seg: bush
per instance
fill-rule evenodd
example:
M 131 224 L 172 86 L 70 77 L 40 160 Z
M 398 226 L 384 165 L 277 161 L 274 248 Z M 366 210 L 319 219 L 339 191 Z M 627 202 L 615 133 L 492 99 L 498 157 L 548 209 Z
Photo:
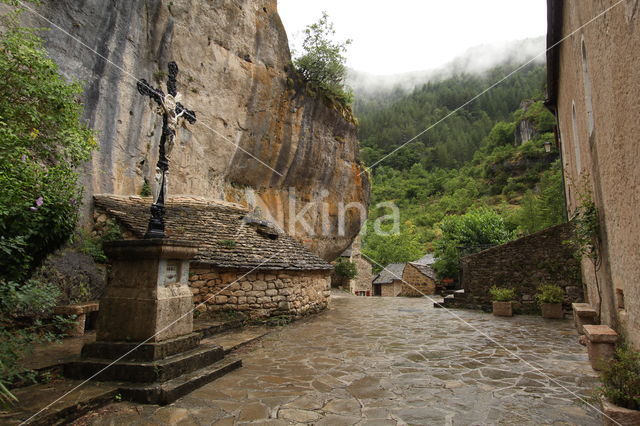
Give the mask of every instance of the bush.
M 606 364 L 602 373 L 602 381 L 603 385 L 600 391 L 601 395 L 605 397 L 614 404 L 621 407 L 633 410 L 640 410 L 640 353 L 633 350 L 626 344 L 621 344 L 616 349 L 614 360 Z
M 81 191 L 77 181 L 76 167 L 88 160 L 95 145 L 93 134 L 81 121 L 83 106 L 77 101 L 83 89 L 78 83 L 67 83 L 59 73 L 57 65 L 47 57 L 42 41 L 32 30 L 18 27 L 14 22 L 3 19 L 2 24 L 5 28 L 0 35 L 0 138 L 0 236 L 0 251 L 0 280 L 19 282 L 28 278 L 33 269 L 49 254 L 66 242 L 75 226 Z
M 358 273 L 356 264 L 350 261 L 340 260 L 335 266 L 335 273 L 339 276 L 343 277 L 349 280 L 355 279 L 357 277 Z
M 510 288 L 501 288 L 496 286 L 492 286 L 489 292 L 493 301 L 502 302 L 507 302 L 515 300 L 516 294 L 514 289 Z
M 560 287 L 556 285 L 552 284 L 546 284 L 538 287 L 538 292 L 535 297 L 537 302 L 540 304 L 547 303 L 562 303 L 564 300 L 564 290 Z

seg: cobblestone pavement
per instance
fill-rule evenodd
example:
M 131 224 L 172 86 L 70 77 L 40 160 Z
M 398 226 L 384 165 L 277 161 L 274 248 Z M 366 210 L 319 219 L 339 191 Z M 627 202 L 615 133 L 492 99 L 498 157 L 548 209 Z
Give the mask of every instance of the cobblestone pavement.
M 374 425 L 417 424 L 440 425 L 601 424 L 598 413 L 581 402 L 572 392 L 588 397 L 597 383 L 597 377 L 589 366 L 585 348 L 577 343 L 577 335 L 570 321 L 547 320 L 529 316 L 502 318 L 479 312 L 456 310 L 457 315 L 505 346 L 500 347 L 442 309 L 434 309 L 428 299 L 380 298 L 336 296 L 329 311 L 283 328 L 242 352 L 244 367 L 165 407 L 117 404 L 84 419 L 82 424 L 205 424 L 228 425 L 254 422 L 259 424 Z M 540 368 L 543 374 L 507 352 L 512 351 L 524 360 Z

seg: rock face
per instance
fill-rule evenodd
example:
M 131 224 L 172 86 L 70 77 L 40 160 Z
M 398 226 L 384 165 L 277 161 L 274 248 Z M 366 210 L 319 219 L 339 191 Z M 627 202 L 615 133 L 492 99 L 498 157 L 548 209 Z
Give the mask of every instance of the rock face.
M 270 215 L 288 232 L 326 259 L 333 259 L 348 246 L 361 227 L 361 214 L 355 209 L 348 209 L 342 236 L 338 231 L 340 206 L 359 202 L 366 207 L 369 199 L 369 180 L 359 164 L 356 125 L 350 113 L 334 103 L 309 91 L 293 72 L 286 34 L 277 12 L 276 0 L 141 0 L 119 1 L 91 0 L 45 0 L 37 11 L 85 44 L 54 28 L 44 34 L 49 52 L 67 77 L 80 80 L 86 84 L 85 99 L 86 119 L 99 133 L 100 148 L 85 169 L 86 209 L 84 216 L 89 218 L 90 196 L 100 193 L 123 195 L 139 194 L 145 180 L 153 181 L 162 118 L 155 114 L 149 99 L 138 94 L 135 85 L 137 79 L 145 78 L 154 85 L 164 87 L 167 63 L 173 59 L 179 64 L 178 89 L 183 95 L 183 104 L 198 113 L 196 125 L 180 127 L 171 159 L 169 189 L 171 194 L 185 194 L 222 199 L 259 207 L 263 214 Z M 25 16 L 33 26 L 53 26 L 28 12 Z M 293 222 L 295 214 L 305 218 L 308 225 Z

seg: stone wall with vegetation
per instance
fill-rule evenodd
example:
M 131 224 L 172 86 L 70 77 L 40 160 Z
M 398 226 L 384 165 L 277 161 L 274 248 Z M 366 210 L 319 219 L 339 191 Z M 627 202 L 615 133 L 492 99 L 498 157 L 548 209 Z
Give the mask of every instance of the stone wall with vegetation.
M 281 315 L 299 317 L 324 310 L 328 306 L 330 294 L 330 271 L 258 271 L 247 274 L 247 271 L 240 270 L 222 269 L 207 265 L 193 265 L 191 269 L 190 284 L 194 297 L 194 303 L 198 304 L 207 301 L 204 307 L 197 310 L 213 314 L 223 311 L 241 312 L 253 319 Z
M 491 303 L 489 289 L 493 286 L 514 288 L 517 293 L 520 311 L 524 313 L 532 313 L 538 310 L 535 300 L 536 289 L 543 283 L 557 284 L 565 290 L 564 309 L 570 311 L 571 303 L 583 301 L 583 292 L 580 274 L 580 266 L 574 255 L 573 249 L 564 242 L 572 239 L 572 228 L 570 224 L 561 224 L 503 245 L 494 247 L 476 254 L 462 258 L 462 285 L 465 291 L 464 301 L 456 300 L 456 306 L 471 308 L 489 308 Z

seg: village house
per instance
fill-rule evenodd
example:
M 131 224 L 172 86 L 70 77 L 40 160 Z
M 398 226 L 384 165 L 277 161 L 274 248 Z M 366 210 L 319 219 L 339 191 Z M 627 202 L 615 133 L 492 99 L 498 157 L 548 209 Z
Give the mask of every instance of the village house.
M 640 349 L 640 239 L 640 201 L 638 197 L 640 186 L 640 170 L 637 163 L 640 158 L 640 51 L 640 3 L 636 0 L 630 0 L 616 5 L 599 19 L 592 20 L 605 9 L 614 6 L 615 1 L 573 0 L 548 0 L 548 62 L 548 105 L 556 115 L 558 124 L 558 145 L 562 158 L 568 214 L 572 217 L 581 209 L 588 213 L 589 200 L 593 201 L 597 215 L 591 214 L 598 224 L 595 259 L 583 259 L 582 274 L 587 302 L 599 313 L 600 322 L 621 332 L 636 348 Z
M 377 275 L 373 281 L 374 295 L 385 297 L 419 297 L 425 295 L 433 295 L 436 291 L 436 276 L 431 267 L 418 261 L 407 263 L 398 263 L 390 264 Z
M 245 313 L 251 318 L 261 318 L 276 315 L 287 315 L 298 317 L 325 309 L 329 302 L 331 265 L 267 222 L 253 217 L 247 209 L 235 204 L 189 197 L 173 197 L 166 204 L 166 233 L 169 238 L 197 243 L 199 247 L 198 253 L 191 263 L 190 286 L 196 304 L 205 302 L 203 310 L 211 312 L 222 311 L 237 311 Z M 149 214 L 150 199 L 132 196 L 96 195 L 94 199 L 98 226 L 105 223 L 105 216 L 115 219 L 125 232 L 125 238 L 138 239 L 145 235 Z
M 361 240 L 358 236 L 349 248 L 344 251 L 336 261 L 350 262 L 356 265 L 357 275 L 354 279 L 348 279 L 339 276 L 334 272 L 332 275 L 332 286 L 348 289 L 350 293 L 359 296 L 373 296 L 373 290 L 372 283 L 373 279 L 372 264 L 361 255 Z

